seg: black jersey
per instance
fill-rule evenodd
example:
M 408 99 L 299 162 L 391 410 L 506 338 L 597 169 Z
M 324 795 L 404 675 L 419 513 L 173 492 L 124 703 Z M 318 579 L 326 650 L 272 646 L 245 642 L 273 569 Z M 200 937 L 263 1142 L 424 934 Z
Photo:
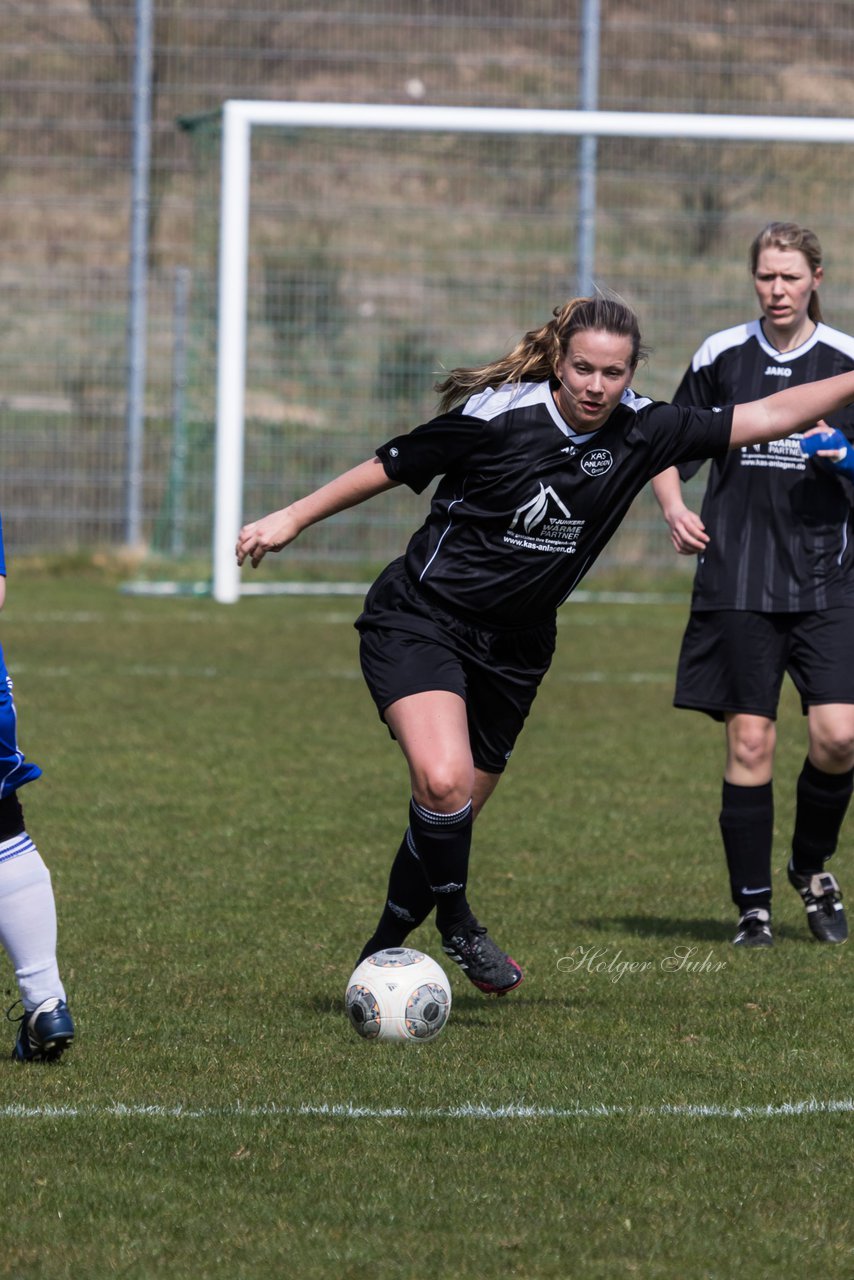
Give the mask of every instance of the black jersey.
M 716 459 L 712 464 L 701 513 L 710 541 L 698 561 L 692 604 L 694 610 L 736 609 L 763 612 L 809 611 L 854 605 L 854 524 L 851 519 L 854 490 L 849 481 L 801 455 L 799 432 L 785 439 L 741 448 Z M 779 352 L 768 343 L 758 320 L 711 335 L 698 350 L 674 397 L 675 403 L 699 405 L 749 402 L 786 388 L 854 370 L 854 339 L 820 323 L 806 342 L 792 351 Z M 854 441 L 854 411 L 849 406 L 827 420 Z M 698 469 L 697 465 L 679 467 L 684 480 Z
M 576 586 L 617 529 L 638 492 L 662 468 L 688 460 L 720 455 L 728 448 L 733 408 L 682 408 L 639 397 L 629 390 L 603 427 L 585 435 L 574 435 L 555 405 L 549 382 L 483 390 L 460 407 L 382 445 L 376 452 L 390 478 L 420 492 L 437 476 L 441 476 L 425 523 L 411 538 L 404 557 L 409 578 L 453 613 L 499 628 L 535 625 L 550 617 Z

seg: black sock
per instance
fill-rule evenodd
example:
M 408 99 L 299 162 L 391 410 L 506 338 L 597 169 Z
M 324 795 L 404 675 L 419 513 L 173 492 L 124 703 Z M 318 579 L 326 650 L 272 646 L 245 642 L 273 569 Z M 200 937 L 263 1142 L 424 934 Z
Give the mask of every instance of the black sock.
M 841 774 L 829 774 L 818 769 L 806 758 L 797 783 L 797 802 L 792 847 L 792 863 L 795 873 L 812 875 L 822 870 L 825 862 L 836 850 L 840 831 L 854 787 L 854 768 Z
M 359 958 L 360 961 L 380 950 L 402 946 L 407 936 L 425 920 L 435 906 L 435 899 L 419 859 L 413 847 L 411 834 L 408 829 L 393 861 L 389 877 L 386 903 L 375 932 L 365 945 Z
M 729 874 L 732 899 L 741 912 L 755 907 L 771 911 L 771 859 L 774 815 L 772 782 L 754 787 L 740 786 L 723 781 L 722 804 L 719 820 Z
M 471 917 L 471 912 L 466 895 L 466 889 L 473 820 L 470 800 L 461 810 L 451 814 L 437 813 L 421 807 L 412 799 L 410 806 L 410 830 L 414 846 L 436 901 L 436 924 L 442 936 L 449 936 L 455 927 Z

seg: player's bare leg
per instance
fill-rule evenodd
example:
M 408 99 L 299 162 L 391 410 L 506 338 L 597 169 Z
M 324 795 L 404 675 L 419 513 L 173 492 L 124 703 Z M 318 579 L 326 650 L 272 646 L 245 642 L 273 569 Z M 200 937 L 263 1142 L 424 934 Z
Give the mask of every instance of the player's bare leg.
M 459 964 L 473 983 L 488 993 L 503 994 L 522 982 L 522 969 L 493 942 L 474 916 L 467 898 L 468 867 L 473 818 L 497 785 L 498 777 L 475 769 L 471 753 L 465 702 L 459 695 L 446 691 L 427 691 L 400 699 L 386 709 L 385 719 L 407 758 L 412 792 L 406 844 L 420 866 L 436 905 L 436 922 L 445 952 Z M 378 935 L 389 922 L 385 914 L 401 906 L 392 901 L 393 884 Z M 405 853 L 402 845 L 395 866 Z

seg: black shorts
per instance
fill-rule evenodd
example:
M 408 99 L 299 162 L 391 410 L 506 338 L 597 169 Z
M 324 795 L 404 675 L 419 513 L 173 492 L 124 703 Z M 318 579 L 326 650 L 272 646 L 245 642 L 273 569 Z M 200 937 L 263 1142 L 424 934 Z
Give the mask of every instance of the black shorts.
M 775 720 L 783 677 L 787 671 L 800 695 L 804 714 L 811 705 L 854 704 L 854 608 L 837 608 L 816 612 L 770 613 L 730 610 L 692 612 L 683 639 L 678 666 L 674 706 L 702 711 L 721 722 L 727 713 L 751 714 Z
M 380 576 L 367 594 L 364 610 L 355 624 L 361 636 L 360 653 L 362 671 L 382 719 L 387 706 L 404 697 L 421 692 L 441 690 L 458 694 L 466 703 L 471 749 L 475 766 L 486 773 L 502 773 L 553 656 L 556 639 L 556 619 L 527 629 L 501 630 L 481 626 L 449 614 L 418 591 L 405 571 L 402 560 L 396 560 Z

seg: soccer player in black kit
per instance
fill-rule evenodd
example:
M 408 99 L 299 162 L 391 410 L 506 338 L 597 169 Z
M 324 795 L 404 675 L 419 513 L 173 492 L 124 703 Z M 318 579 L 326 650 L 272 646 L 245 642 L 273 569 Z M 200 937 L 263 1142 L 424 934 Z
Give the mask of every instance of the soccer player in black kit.
M 806 457 L 798 433 L 778 442 L 741 448 L 713 461 L 700 516 L 686 508 L 679 483 L 700 469 L 697 462 L 673 468 L 653 482 L 677 551 L 699 555 L 689 619 L 678 664 L 675 705 L 699 710 L 725 723 L 727 749 L 720 822 L 732 898 L 739 913 L 735 945 L 771 946 L 774 725 L 783 676 L 788 671 L 801 697 L 808 728 L 808 752 L 799 775 L 788 878 L 803 900 L 811 933 L 822 943 L 844 943 L 848 933 L 838 881 L 824 866 L 835 850 L 854 782 L 854 491 L 848 462 L 836 451 Z M 673 399 L 680 405 L 709 405 L 751 399 L 854 369 L 854 338 L 824 325 L 817 295 L 823 276 L 821 247 L 813 232 L 792 222 L 765 226 L 751 245 L 748 261 L 762 317 L 709 336 L 696 353 Z M 849 408 L 832 414 L 829 424 L 854 441 L 854 413 Z
M 281 550 L 310 525 L 402 483 L 419 492 L 440 476 L 427 517 L 400 558 L 387 567 L 370 589 L 358 621 L 362 669 L 382 719 L 407 758 L 411 790 L 407 830 L 392 864 L 385 907 L 359 958 L 399 945 L 434 910 L 443 949 L 481 990 L 502 996 L 523 981 L 522 969 L 492 938 L 468 905 L 467 882 L 473 820 L 495 788 L 554 653 L 557 608 L 577 585 L 620 524 L 636 495 L 650 479 L 671 465 L 781 438 L 854 400 L 854 373 L 781 392 L 749 404 L 695 408 L 652 402 L 629 389 L 642 349 L 637 317 L 617 298 L 598 296 L 568 301 L 544 325 L 525 334 L 509 354 L 480 368 L 454 370 L 439 386 L 439 416 L 381 446 L 372 457 L 301 500 L 244 526 L 237 539 L 237 560 L 257 566 L 267 552 Z

